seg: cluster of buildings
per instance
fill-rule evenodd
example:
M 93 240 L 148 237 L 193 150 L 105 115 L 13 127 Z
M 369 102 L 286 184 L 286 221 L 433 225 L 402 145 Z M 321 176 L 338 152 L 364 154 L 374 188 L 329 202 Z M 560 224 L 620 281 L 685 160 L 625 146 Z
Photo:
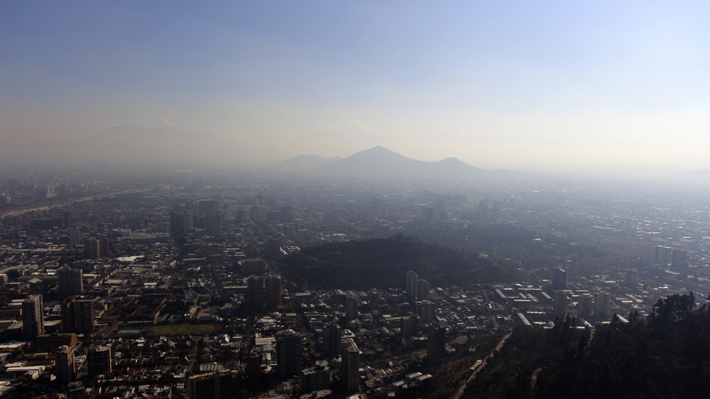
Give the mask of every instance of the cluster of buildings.
M 414 397 L 422 395 L 432 383 L 431 366 L 464 349 L 473 337 L 528 325 L 546 329 L 555 318 L 573 314 L 586 329 L 632 311 L 646 312 L 658 298 L 688 288 L 704 296 L 709 282 L 702 266 L 705 258 L 692 232 L 685 236 L 647 234 L 661 228 L 619 204 L 613 217 L 562 192 L 531 187 L 490 188 L 488 192 L 460 192 L 460 185 L 420 186 L 388 182 L 341 184 L 239 182 L 190 179 L 133 187 L 121 180 L 95 180 L 79 183 L 54 177 L 56 187 L 65 184 L 66 192 L 51 199 L 70 199 L 77 194 L 88 199 L 18 212 L 16 206 L 43 202 L 27 187 L 36 186 L 21 180 L 4 182 L 1 191 L 14 199 L 0 208 L 4 215 L 0 228 L 0 391 L 22 397 L 32 385 L 45 392 L 62 391 L 68 398 L 135 396 L 159 398 L 293 397 L 314 398 L 357 395 Z M 498 259 L 525 275 L 517 283 L 435 287 L 411 270 L 404 274 L 400 286 L 368 290 L 315 289 L 303 281 L 286 281 L 271 261 L 308 245 L 385 236 L 397 233 L 412 234 Z M 472 234 L 481 231 L 497 232 L 511 226 L 532 226 L 539 230 L 511 244 Z M 612 250 L 641 247 L 621 256 L 590 256 L 588 242 Z

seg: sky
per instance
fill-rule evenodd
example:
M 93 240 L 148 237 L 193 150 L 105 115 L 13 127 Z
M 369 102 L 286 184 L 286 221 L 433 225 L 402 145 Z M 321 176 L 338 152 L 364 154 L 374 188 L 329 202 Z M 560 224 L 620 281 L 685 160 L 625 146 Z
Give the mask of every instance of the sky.
M 78 1 L 74 2 L 0 2 L 0 157 L 50 150 L 61 143 L 76 143 L 114 126 L 207 132 L 244 161 L 270 163 L 305 154 L 345 157 L 378 144 L 415 160 L 436 161 L 452 156 L 482 168 L 559 173 L 576 172 L 589 173 L 668 174 L 683 170 L 710 169 L 710 106 L 710 2 L 614 1 L 583 2 L 565 1 L 236 1 L 202 3 L 175 1 Z

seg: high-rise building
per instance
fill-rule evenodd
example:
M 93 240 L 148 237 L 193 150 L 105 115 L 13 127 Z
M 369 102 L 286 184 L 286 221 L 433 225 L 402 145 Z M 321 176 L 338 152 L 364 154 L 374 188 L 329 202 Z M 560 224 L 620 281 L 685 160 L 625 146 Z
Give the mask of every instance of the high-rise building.
M 309 393 L 314 391 L 330 389 L 331 371 L 327 362 L 321 362 L 315 367 L 305 369 L 301 371 L 302 379 L 303 393 Z
M 207 213 L 206 218 L 207 232 L 210 234 L 219 234 L 221 231 L 221 218 L 219 214 L 215 213 Z
M 343 352 L 342 355 L 342 379 L 343 385 L 347 392 L 359 392 L 359 384 L 360 380 L 359 376 L 360 362 L 360 351 L 352 338 L 350 338 L 343 340 L 342 345 Z
M 552 286 L 553 290 L 566 290 L 568 287 L 568 271 L 561 268 L 555 268 L 553 271 L 553 277 Z
M 445 347 L 446 327 L 431 322 L 428 327 L 427 348 L 427 359 L 432 362 L 437 360 L 443 358 L 446 352 Z
M 100 242 L 96 239 L 88 239 L 84 241 L 84 257 L 90 259 L 100 259 Z
M 95 346 L 89 349 L 87 356 L 88 370 L 90 376 L 107 375 L 112 373 L 111 352 L 111 347 L 107 345 L 98 345 L 100 346 Z
M 109 253 L 110 253 L 109 246 L 108 238 L 106 237 L 98 237 L 97 239 L 99 243 L 99 257 L 102 258 L 108 257 Z
M 672 261 L 672 253 L 673 249 L 669 247 L 660 246 L 660 245 L 655 248 L 655 263 L 661 265 L 666 265 Z
M 73 214 L 74 213 L 70 210 L 63 210 L 62 212 L 62 216 L 65 228 L 70 229 L 74 227 Z
M 271 238 L 267 240 L 266 251 L 267 255 L 272 256 L 278 256 L 281 252 L 281 239 L 276 237 L 275 238 Z
M 323 351 L 326 358 L 331 358 L 339 356 L 341 354 L 342 346 L 342 331 L 341 326 L 336 323 L 332 323 L 324 327 L 323 332 Z
M 401 332 L 403 337 L 409 337 L 415 334 L 419 331 L 420 327 L 421 321 L 420 317 L 416 315 L 412 315 L 410 316 L 406 316 L 401 318 Z
M 80 232 L 77 228 L 73 228 L 68 230 L 68 234 L 70 242 L 70 244 L 75 245 L 79 243 L 80 239 Z
M 409 298 L 413 300 L 417 300 L 418 280 L 419 282 L 418 274 L 413 271 L 408 271 L 406 274 L 406 284 L 405 289 Z
M 250 212 L 245 210 L 238 210 L 236 213 L 235 217 L 237 222 L 240 223 L 246 223 L 249 219 L 250 215 Z
M 62 321 L 62 330 L 65 332 L 88 333 L 93 331 L 95 323 L 95 299 L 80 299 L 78 300 L 72 297 L 66 299 L 61 303 Z
M 267 266 L 266 261 L 258 258 L 248 259 L 240 262 L 240 272 L 242 276 L 263 275 L 266 270 Z
M 600 321 L 606 320 L 610 317 L 610 312 L 611 294 L 607 293 L 594 293 L 594 316 L 595 320 Z
M 265 304 L 266 308 L 272 309 L 282 304 L 282 281 L 280 276 L 276 275 L 269 275 L 264 277 Z
M 220 209 L 220 202 L 216 200 L 202 200 L 198 202 L 198 211 L 201 215 L 205 215 L 209 213 L 218 214 Z
M 38 335 L 44 333 L 43 306 L 43 299 L 41 295 L 31 295 L 22 302 L 22 313 L 24 334 L 27 338 L 32 340 L 36 339 Z
M 562 317 L 566 316 L 567 312 L 567 292 L 563 290 L 555 290 L 554 305 L 554 315 L 558 317 Z
M 183 218 L 183 214 L 178 212 L 173 211 L 172 213 L 171 211 L 170 228 L 170 233 L 173 234 L 179 234 L 183 232 L 183 227 L 184 223 Z
M 279 213 L 279 217 L 281 222 L 286 223 L 293 223 L 294 219 L 292 211 L 292 208 L 289 206 L 285 206 L 280 208 Z
M 187 210 L 183 212 L 182 222 L 183 220 L 182 232 L 184 233 L 188 233 L 194 229 L 193 220 L 193 216 L 192 211 Z
M 580 296 L 579 303 L 578 317 L 586 320 L 590 320 L 592 316 L 593 312 L 593 295 L 586 293 Z
M 62 383 L 67 384 L 73 380 L 75 372 L 74 352 L 74 348 L 67 346 L 60 346 L 55 353 L 55 362 L 56 376 Z
M 264 288 L 264 277 L 251 275 L 247 280 L 247 305 L 253 309 L 261 309 L 264 305 L 264 297 L 265 293 Z
M 673 249 L 671 257 L 671 267 L 684 267 L 688 265 L 688 251 L 683 250 Z
M 624 284 L 629 287 L 635 287 L 638 285 L 639 281 L 638 271 L 634 270 L 628 270 L 625 277 Z
M 58 293 L 63 296 L 74 295 L 80 295 L 83 290 L 83 273 L 81 268 L 71 268 L 67 266 L 63 266 L 57 270 L 58 288 Z
M 252 206 L 250 209 L 250 220 L 254 223 L 259 223 L 260 219 L 260 210 L 259 206 Z
M 279 331 L 276 335 L 276 349 L 278 362 L 277 365 L 280 378 L 286 378 L 301 372 L 302 354 L 301 339 L 299 335 L 291 329 Z
M 274 308 L 282 304 L 282 281 L 279 275 L 256 276 L 252 275 L 247 280 L 247 304 L 252 308 L 257 310 L 263 308 L 264 306 L 268 308 Z
M 422 323 L 428 323 L 434 320 L 434 306 L 433 302 L 429 301 L 417 301 L 416 304 L 416 314 L 420 319 Z
M 418 282 L 417 293 L 417 298 L 415 298 L 419 301 L 429 300 L 430 298 L 430 285 L 426 280 L 422 279 L 421 278 Z
M 349 295 L 346 299 L 346 320 L 353 320 L 359 318 L 359 303 L 357 299 Z
M 189 399 L 231 399 L 234 397 L 231 372 L 228 370 L 223 370 L 209 373 L 191 376 L 188 379 L 187 389 Z

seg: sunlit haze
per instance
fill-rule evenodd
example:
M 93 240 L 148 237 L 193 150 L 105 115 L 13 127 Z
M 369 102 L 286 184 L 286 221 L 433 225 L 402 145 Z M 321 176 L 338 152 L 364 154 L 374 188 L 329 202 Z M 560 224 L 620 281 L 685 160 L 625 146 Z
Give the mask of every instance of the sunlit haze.
M 710 36 L 707 32 L 710 8 L 707 2 L 523 2 L 374 2 L 280 1 L 191 3 L 169 2 L 104 1 L 100 2 L 2 2 L 0 14 L 0 167 L 21 161 L 99 161 L 105 157 L 181 157 L 201 143 L 192 155 L 207 163 L 215 161 L 237 165 L 265 166 L 304 154 L 345 157 L 379 145 L 415 160 L 436 161 L 452 156 L 475 167 L 535 173 L 618 174 L 649 177 L 710 168 Z M 105 139 L 109 135 L 126 135 L 111 140 L 130 141 L 136 152 Z

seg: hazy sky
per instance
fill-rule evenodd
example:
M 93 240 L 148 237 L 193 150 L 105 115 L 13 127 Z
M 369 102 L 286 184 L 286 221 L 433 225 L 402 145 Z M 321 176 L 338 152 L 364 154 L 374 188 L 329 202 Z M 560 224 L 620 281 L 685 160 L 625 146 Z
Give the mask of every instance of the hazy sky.
M 235 147 L 257 148 L 269 160 L 304 154 L 347 156 L 378 144 L 415 159 L 433 161 L 452 156 L 479 167 L 553 171 L 582 170 L 690 170 L 710 167 L 710 11 L 709 2 L 629 1 L 620 2 L 540 1 L 288 1 L 200 2 L 128 1 L 52 2 L 0 2 L 0 147 L 21 152 L 47 142 L 92 135 L 116 125 L 205 131 L 235 142 Z

